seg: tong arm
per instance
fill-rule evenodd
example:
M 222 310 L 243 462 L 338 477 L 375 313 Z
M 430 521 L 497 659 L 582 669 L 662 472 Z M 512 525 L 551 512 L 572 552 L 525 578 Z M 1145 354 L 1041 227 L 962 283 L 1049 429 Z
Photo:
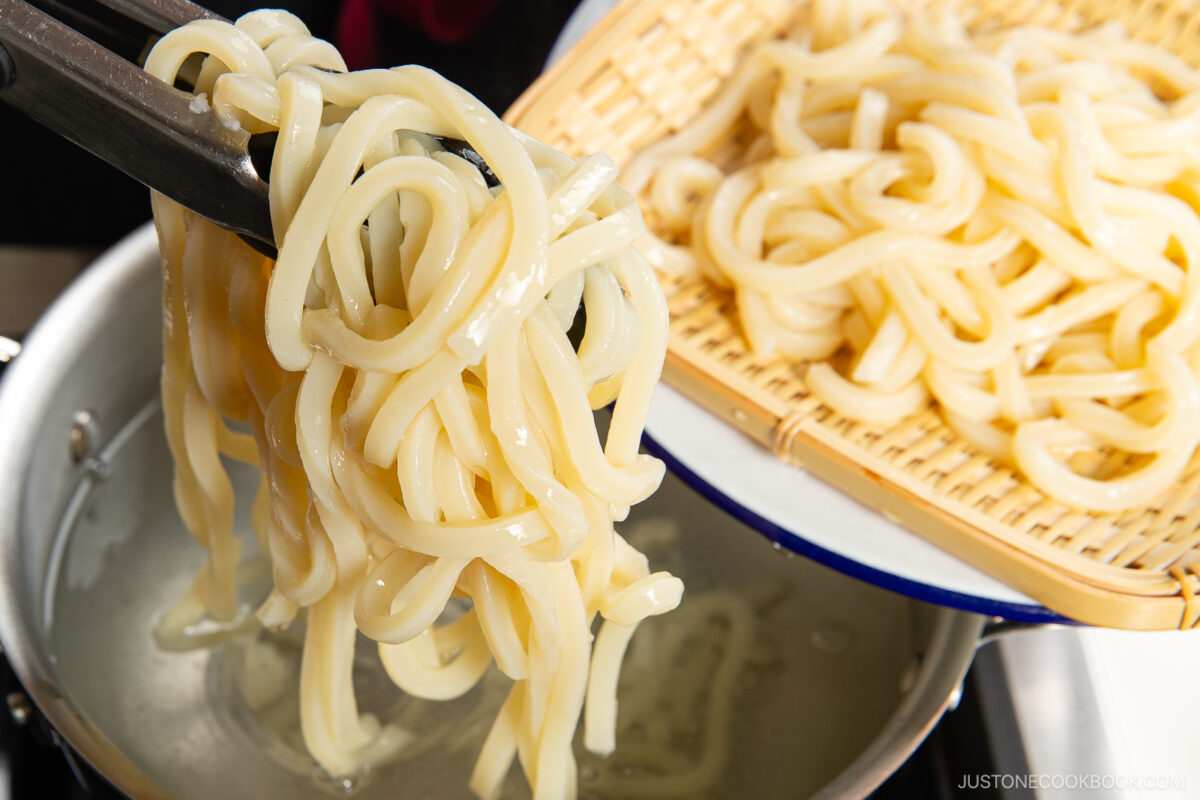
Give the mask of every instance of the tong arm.
M 164 83 L 23 0 L 0 0 L 0 98 L 141 182 L 229 230 L 274 248 L 267 185 L 255 170 L 247 150 L 249 133 L 226 127 L 211 111 L 195 106 L 195 97 Z M 168 0 L 104 0 L 104 4 L 124 13 L 137 14 L 136 19 L 152 30 L 166 30 L 188 21 L 189 7 L 199 16 L 213 16 L 196 5 Z M 47 165 L 48 178 L 59 179 L 52 164 Z

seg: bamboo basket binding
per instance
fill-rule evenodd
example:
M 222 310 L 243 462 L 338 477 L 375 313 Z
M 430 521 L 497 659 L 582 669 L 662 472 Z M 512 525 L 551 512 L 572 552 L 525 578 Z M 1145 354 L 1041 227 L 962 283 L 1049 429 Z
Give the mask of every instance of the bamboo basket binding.
M 854 422 L 830 410 L 808 392 L 799 371 L 785 359 L 755 357 L 739 330 L 732 296 L 696 277 L 662 279 L 670 307 L 671 333 L 664 379 L 721 418 L 783 456 L 948 551 L 1068 617 L 1090 624 L 1132 629 L 1194 628 L 1200 623 L 1200 459 L 1194 456 L 1178 485 L 1154 505 L 1118 514 L 1088 514 L 1051 500 L 1013 472 L 973 453 L 930 409 L 891 428 Z M 622 166 L 632 155 L 687 122 L 714 93 L 750 46 L 797 29 L 805 6 L 795 0 L 625 0 L 519 99 L 505 117 L 511 124 L 574 156 L 603 150 Z M 1070 30 L 1116 19 L 1134 37 L 1162 46 L 1200 67 L 1200 7 L 1190 0 L 965 0 L 956 4 L 973 27 L 1029 23 Z

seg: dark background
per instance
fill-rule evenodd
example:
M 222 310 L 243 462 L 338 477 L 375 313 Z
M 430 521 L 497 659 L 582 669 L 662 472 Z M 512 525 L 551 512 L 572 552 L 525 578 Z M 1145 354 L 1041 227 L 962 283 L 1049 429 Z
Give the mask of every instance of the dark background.
M 103 248 L 151 217 L 147 189 L 0 102 L 0 234 L 0 245 L 32 244 L 89 248 Z M 366 0 L 375 7 L 372 14 L 378 63 L 352 66 L 390 66 L 413 63 L 429 66 L 472 92 L 497 113 L 502 113 L 540 72 L 550 46 L 579 0 L 491 0 L 492 9 L 458 42 L 435 41 L 412 12 L 405 20 L 404 7 L 422 5 L 416 0 Z M 298 15 L 316 36 L 334 41 L 341 6 L 328 0 L 293 0 L 277 5 Z M 260 5 L 236 0 L 210 0 L 207 7 L 231 19 Z M 436 0 L 437 14 L 467 13 L 481 6 L 481 0 Z

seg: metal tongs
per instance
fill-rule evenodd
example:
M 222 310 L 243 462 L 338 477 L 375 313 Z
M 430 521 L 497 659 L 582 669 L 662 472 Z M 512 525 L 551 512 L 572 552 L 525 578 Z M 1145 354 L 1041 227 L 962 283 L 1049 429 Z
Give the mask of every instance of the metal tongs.
M 138 65 L 153 41 L 167 32 L 196 19 L 223 19 L 209 10 L 186 0 L 0 0 L 0 98 L 151 188 L 167 196 L 222 227 L 236 233 L 261 252 L 273 258 L 277 255 L 270 217 L 267 181 L 274 134 L 255 135 L 226 127 L 211 110 L 196 109 L 193 95 L 148 75 Z M 464 141 L 436 136 L 445 148 L 474 164 L 491 187 L 498 183 L 485 161 Z
M 39 0 L 38 7 L 24 0 L 0 0 L 0 98 L 141 182 L 251 242 L 269 255 L 275 254 L 266 184 L 251 161 L 248 132 L 228 129 L 212 112 L 198 112 L 189 107 L 194 97 L 143 72 L 134 61 L 153 39 L 196 18 L 221 18 L 188 0 Z

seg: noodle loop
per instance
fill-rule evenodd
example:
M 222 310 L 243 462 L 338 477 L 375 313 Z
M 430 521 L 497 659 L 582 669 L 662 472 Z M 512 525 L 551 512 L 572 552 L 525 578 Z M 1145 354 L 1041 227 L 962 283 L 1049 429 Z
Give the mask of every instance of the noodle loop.
M 675 608 L 683 590 L 677 578 L 654 572 L 614 532 L 613 521 L 658 488 L 663 464 L 638 453 L 641 429 L 666 348 L 666 303 L 647 264 L 631 249 L 644 224 L 631 196 L 613 184 L 617 169 L 603 155 L 574 161 L 510 129 L 463 91 L 419 66 L 348 74 L 338 54 L 286 12 L 259 11 L 230 24 L 203 20 L 171 32 L 157 43 L 146 69 L 169 83 L 191 53 L 206 54 L 197 87 L 226 125 L 279 133 L 270 179 L 271 214 L 280 253 L 275 264 L 162 196 L 153 198 L 164 268 L 164 410 L 181 516 L 210 555 L 195 586 L 156 631 L 164 644 L 186 646 L 188 626 L 206 615 L 240 629 L 236 577 L 240 544 L 233 531 L 233 495 L 221 454 L 260 464 L 263 479 L 253 515 L 260 546 L 271 565 L 275 588 L 257 614 L 266 625 L 287 625 L 302 611 L 307 621 L 301 673 L 301 728 L 310 753 L 328 773 L 345 776 L 391 755 L 407 741 L 404 733 L 357 710 L 352 679 L 356 633 L 375 639 L 386 671 L 400 688 L 424 698 L 452 699 L 475 687 L 493 661 L 515 684 L 480 754 L 471 786 L 491 798 L 518 755 L 537 798 L 563 800 L 576 791 L 571 739 L 587 699 L 592 740 L 609 741 L 615 731 L 616 658 L 593 660 L 589 628 L 597 614 L 630 632 L 643 619 Z M 461 138 L 483 156 L 502 183 L 491 190 L 475 167 L 437 144 L 439 135 Z M 593 408 L 616 402 L 605 443 L 597 439 Z M 566 335 L 582 302 L 587 324 L 577 353 Z M 248 425 L 251 436 L 228 429 L 221 418 Z

